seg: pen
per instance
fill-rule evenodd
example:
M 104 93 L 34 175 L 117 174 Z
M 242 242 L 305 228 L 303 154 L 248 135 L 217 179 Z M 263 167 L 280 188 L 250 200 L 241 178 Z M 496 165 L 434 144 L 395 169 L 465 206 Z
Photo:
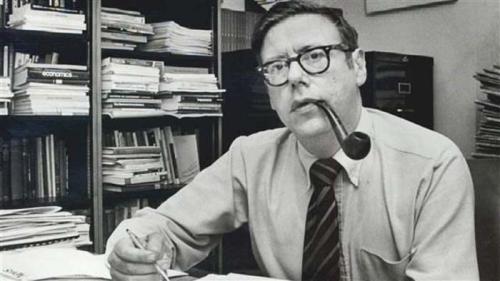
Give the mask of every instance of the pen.
M 144 250 L 146 249 L 144 245 L 140 242 L 139 238 L 133 232 L 128 229 L 126 229 L 126 231 L 131 239 L 133 243 L 136 248 Z M 167 274 L 158 264 L 159 263 L 155 263 L 155 267 L 158 272 L 166 281 L 170 281 L 170 280 Z

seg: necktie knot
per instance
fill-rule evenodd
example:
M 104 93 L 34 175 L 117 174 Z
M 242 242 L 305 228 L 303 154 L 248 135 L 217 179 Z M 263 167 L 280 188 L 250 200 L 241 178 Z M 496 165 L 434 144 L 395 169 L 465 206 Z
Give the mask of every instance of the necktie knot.
M 332 186 L 335 179 L 340 172 L 342 167 L 335 159 L 331 158 L 325 159 L 320 159 L 314 162 L 310 169 L 310 176 L 311 182 L 315 188 L 322 188 L 325 186 Z

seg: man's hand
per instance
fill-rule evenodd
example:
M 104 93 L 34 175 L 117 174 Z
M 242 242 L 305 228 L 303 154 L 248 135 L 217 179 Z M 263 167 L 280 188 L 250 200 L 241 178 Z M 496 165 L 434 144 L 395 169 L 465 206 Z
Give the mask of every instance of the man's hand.
M 157 233 L 153 233 L 140 239 L 142 244 L 145 245 L 146 250 L 142 250 L 135 247 L 132 241 L 128 236 L 118 241 L 114 248 L 107 258 L 110 265 L 110 272 L 113 280 L 161 280 L 161 277 L 155 267 L 155 263 L 158 262 L 159 266 L 165 270 L 169 267 L 170 261 L 163 258 L 166 256 L 171 258 L 172 254 L 165 251 L 169 251 L 163 242 L 161 234 Z

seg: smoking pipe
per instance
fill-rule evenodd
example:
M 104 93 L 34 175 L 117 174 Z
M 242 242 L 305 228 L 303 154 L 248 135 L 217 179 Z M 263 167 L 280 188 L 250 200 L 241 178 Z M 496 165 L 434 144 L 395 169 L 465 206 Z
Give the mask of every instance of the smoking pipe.
M 339 143 L 341 147 L 344 151 L 346 155 L 352 159 L 357 160 L 363 159 L 368 153 L 370 151 L 371 143 L 369 136 L 367 134 L 360 132 L 353 132 L 348 135 L 346 130 L 343 124 L 338 116 L 333 109 L 328 106 L 325 101 L 318 100 L 313 102 L 317 106 L 324 111 L 331 125 Z

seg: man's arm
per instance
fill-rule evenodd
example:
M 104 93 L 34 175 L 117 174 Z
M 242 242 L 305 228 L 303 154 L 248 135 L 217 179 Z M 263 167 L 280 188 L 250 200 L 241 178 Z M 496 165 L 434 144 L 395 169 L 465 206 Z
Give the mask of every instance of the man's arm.
M 406 271 L 408 276 L 416 280 L 479 280 L 475 243 L 474 218 L 474 193 L 472 181 L 467 164 L 457 147 L 453 146 L 441 154 L 432 170 L 432 175 L 429 183 L 421 185 L 426 187 L 419 191 L 419 199 L 418 210 L 415 210 L 416 217 L 415 234 L 413 245 L 414 254 L 409 263 Z
M 245 172 L 240 147 L 240 142 L 236 140 L 229 151 L 208 168 L 204 170 L 188 185 L 156 209 L 146 208 L 138 211 L 134 218 L 123 221 L 112 234 L 107 243 L 106 251 L 109 255 L 120 239 L 127 236 L 125 229 L 128 228 L 143 237 L 151 233 L 159 233 L 164 240 L 164 246 L 172 260 L 172 268 L 185 270 L 204 259 L 220 240 L 222 234 L 234 230 L 247 220 L 246 192 L 243 187 L 245 183 Z

